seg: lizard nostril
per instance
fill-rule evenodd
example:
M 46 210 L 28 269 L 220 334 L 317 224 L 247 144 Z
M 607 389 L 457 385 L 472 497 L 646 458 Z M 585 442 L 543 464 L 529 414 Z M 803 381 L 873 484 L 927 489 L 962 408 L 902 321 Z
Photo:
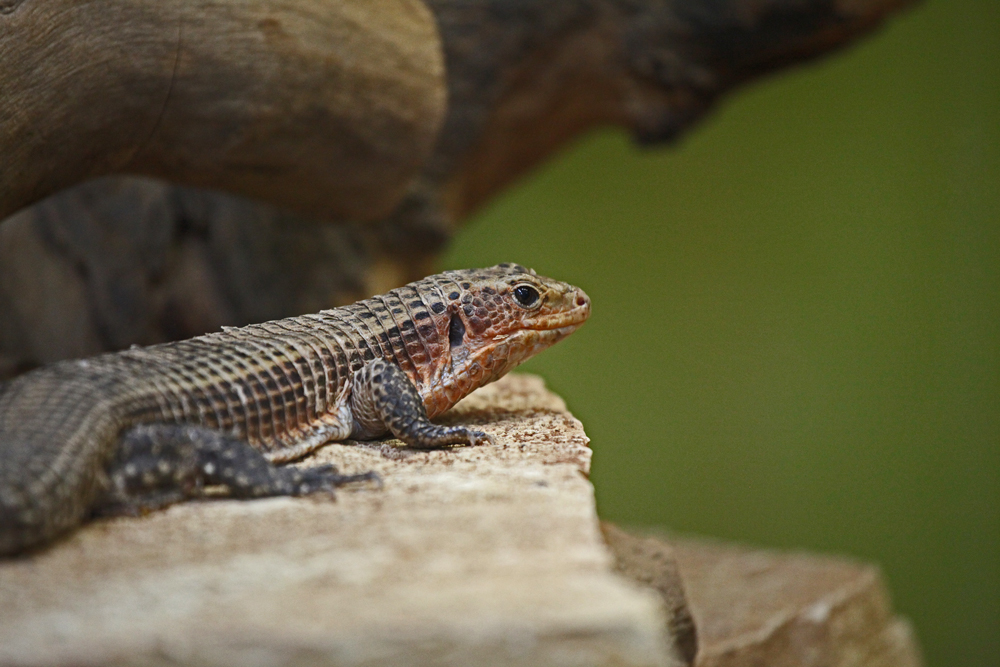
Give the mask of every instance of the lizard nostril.
M 585 297 L 581 295 L 576 298 L 576 305 L 581 307 L 585 305 L 586 305 L 587 301 Z

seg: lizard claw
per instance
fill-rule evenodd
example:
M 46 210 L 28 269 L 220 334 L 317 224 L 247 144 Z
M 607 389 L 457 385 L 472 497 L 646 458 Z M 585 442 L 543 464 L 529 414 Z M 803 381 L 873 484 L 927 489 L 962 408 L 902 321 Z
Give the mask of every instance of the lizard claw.
M 497 444 L 496 440 L 492 435 L 482 431 L 474 430 L 468 430 L 469 446 L 495 445 Z

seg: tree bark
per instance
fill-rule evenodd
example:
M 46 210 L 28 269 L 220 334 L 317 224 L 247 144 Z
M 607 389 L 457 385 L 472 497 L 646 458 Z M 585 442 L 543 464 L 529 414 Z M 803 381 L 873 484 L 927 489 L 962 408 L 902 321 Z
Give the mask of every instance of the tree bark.
M 54 192 L 93 177 L 116 173 L 147 174 L 175 182 L 223 189 L 269 201 L 319 218 L 340 217 L 372 218 L 388 213 L 431 150 L 446 107 L 443 60 L 433 16 L 419 0 L 201 0 L 101 0 L 1 0 L 0 5 L 0 157 L 0 217 Z
M 334 224 L 274 206 L 274 192 L 262 186 L 254 195 L 270 203 L 149 180 L 107 179 L 62 193 L 6 221 L 0 229 L 0 257 L 13 242 L 38 251 L 9 253 L 0 267 L 0 375 L 63 357 L 195 335 L 227 324 L 236 325 L 331 307 L 402 284 L 427 273 L 463 221 L 511 183 L 575 137 L 598 125 L 623 125 L 643 145 L 671 142 L 704 116 L 724 94 L 761 75 L 826 53 L 867 34 L 908 0 L 548 0 L 429 0 L 442 40 L 447 69 L 448 111 L 435 147 L 402 202 L 384 218 L 364 224 L 347 217 Z M 301 167 L 303 185 L 325 176 L 311 163 Z M 60 325 L 75 344 L 57 343 L 66 336 L 37 335 Z M 30 298 L 55 278 L 67 284 Z M 274 106 L 275 117 L 295 111 Z M 312 190 L 298 203 L 316 200 Z M 205 143 L 218 142 L 211 129 Z
M 638 143 L 649 146 L 670 143 L 703 118 L 720 98 L 746 82 L 783 67 L 820 57 L 872 31 L 889 13 L 911 4 L 913 0 L 758 0 L 568 0 L 540 4 L 529 0 L 428 0 L 440 24 L 446 54 L 450 95 L 449 112 L 437 148 L 424 172 L 450 221 L 460 221 L 471 215 L 513 181 L 580 134 L 595 127 L 613 125 L 629 129 Z

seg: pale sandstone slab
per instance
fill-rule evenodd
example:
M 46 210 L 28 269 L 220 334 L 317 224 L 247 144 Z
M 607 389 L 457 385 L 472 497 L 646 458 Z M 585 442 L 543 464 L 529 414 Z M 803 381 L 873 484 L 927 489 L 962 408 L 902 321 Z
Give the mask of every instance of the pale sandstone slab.
M 613 560 L 599 532 L 588 473 L 591 453 L 581 425 L 536 377 L 513 375 L 465 400 L 447 419 L 478 423 L 498 438 L 497 446 L 428 452 L 401 451 L 389 444 L 327 446 L 307 463 L 335 462 L 347 472 L 375 469 L 384 477 L 384 489 L 362 488 L 340 492 L 336 503 L 324 498 L 191 502 L 138 519 L 124 518 L 92 523 L 58 545 L 31 558 L 0 563 L 0 663 L 32 665 L 148 664 L 152 665 L 669 665 L 663 606 L 657 595 L 613 573 Z
M 479 424 L 499 437 L 499 447 L 416 453 L 387 444 L 329 446 L 308 462 L 334 461 L 350 472 L 374 468 L 384 476 L 386 488 L 343 491 L 335 503 L 323 498 L 189 503 L 147 517 L 94 523 L 49 551 L 32 558 L 0 564 L 0 664 L 285 665 L 675 665 L 696 650 L 691 613 L 697 622 L 697 667 L 769 666 L 918 667 L 919 649 L 908 623 L 894 614 L 878 568 L 842 558 L 768 551 L 706 541 L 631 535 L 605 523 L 604 534 L 615 555 L 614 563 L 599 535 L 589 481 L 590 452 L 582 427 L 536 377 L 514 375 L 466 400 L 446 419 Z M 611 573 L 612 567 L 642 588 L 633 587 Z

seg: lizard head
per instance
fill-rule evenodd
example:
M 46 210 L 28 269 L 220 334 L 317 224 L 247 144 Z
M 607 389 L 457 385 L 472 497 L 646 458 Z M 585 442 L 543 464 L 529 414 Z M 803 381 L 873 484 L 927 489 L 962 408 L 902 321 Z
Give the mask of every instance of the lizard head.
M 448 299 L 446 311 L 441 314 L 441 330 L 447 324 L 448 361 L 441 367 L 438 375 L 448 387 L 447 393 L 466 395 L 476 388 L 498 379 L 520 363 L 566 337 L 586 321 L 590 314 L 590 299 L 580 288 L 536 274 L 533 270 L 515 264 L 501 264 L 489 268 L 447 272 L 436 277 L 437 287 Z

